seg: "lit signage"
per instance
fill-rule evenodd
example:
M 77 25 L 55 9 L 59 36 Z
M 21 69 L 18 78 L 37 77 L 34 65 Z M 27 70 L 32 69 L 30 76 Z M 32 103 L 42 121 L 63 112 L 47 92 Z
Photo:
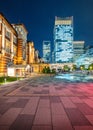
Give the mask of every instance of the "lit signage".
M 14 68 L 8 68 L 7 70 L 8 76 L 15 76 L 15 73 Z

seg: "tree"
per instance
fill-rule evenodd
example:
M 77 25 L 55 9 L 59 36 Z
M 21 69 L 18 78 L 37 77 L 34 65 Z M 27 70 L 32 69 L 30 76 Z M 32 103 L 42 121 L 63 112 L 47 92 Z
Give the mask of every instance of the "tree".
M 49 67 L 47 67 L 45 66 L 42 71 L 44 73 L 50 73 L 51 72 Z
M 93 63 L 88 66 L 88 70 L 93 70 Z
M 85 70 L 85 65 L 80 65 L 80 70 Z
M 72 70 L 76 70 L 77 68 L 78 67 L 74 64 L 72 67 Z
M 55 74 L 56 72 L 54 69 L 50 70 L 50 67 L 47 67 L 45 66 L 42 71 L 44 73 L 48 74 L 52 73 L 50 74 Z
M 64 65 L 63 70 L 66 72 L 70 71 L 70 69 L 68 65 Z

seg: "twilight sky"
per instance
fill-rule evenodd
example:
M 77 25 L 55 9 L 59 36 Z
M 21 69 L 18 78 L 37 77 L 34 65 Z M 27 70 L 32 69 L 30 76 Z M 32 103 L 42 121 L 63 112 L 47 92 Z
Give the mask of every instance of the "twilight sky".
M 50 40 L 53 47 L 53 32 L 55 16 L 62 17 L 66 17 L 73 16 L 74 20 L 74 40 L 83 40 L 86 42 L 85 45 L 93 45 L 93 0 L 0 0 L 0 13 L 1 11 L 10 23 L 23 23 L 28 31 L 28 40 L 33 41 L 35 45 L 35 48 L 39 50 L 40 54 L 41 57 L 42 55 L 42 44 L 43 40 Z

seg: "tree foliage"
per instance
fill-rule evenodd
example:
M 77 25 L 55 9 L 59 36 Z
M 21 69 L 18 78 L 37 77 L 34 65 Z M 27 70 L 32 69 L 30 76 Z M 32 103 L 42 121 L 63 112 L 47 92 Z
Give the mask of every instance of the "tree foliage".
M 63 70 L 67 72 L 70 71 L 70 67 L 68 65 L 64 65 Z
M 51 71 L 50 67 L 47 67 L 45 66 L 42 71 L 42 72 L 47 74 L 51 73 L 55 73 L 55 70 L 53 68 Z

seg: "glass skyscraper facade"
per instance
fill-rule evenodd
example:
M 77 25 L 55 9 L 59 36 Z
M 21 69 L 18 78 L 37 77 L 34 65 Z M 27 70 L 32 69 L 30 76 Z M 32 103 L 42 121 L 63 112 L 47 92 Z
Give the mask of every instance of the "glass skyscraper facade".
M 73 41 L 73 53 L 74 51 L 73 62 L 74 62 L 82 55 L 86 52 L 85 51 L 84 47 L 85 41 Z
M 54 32 L 54 62 L 57 63 L 61 63 L 72 62 L 73 58 L 73 17 L 69 17 L 63 18 L 55 17 L 55 21 Z
M 50 63 L 51 61 L 51 42 L 49 41 L 43 41 L 43 59 L 45 63 Z

